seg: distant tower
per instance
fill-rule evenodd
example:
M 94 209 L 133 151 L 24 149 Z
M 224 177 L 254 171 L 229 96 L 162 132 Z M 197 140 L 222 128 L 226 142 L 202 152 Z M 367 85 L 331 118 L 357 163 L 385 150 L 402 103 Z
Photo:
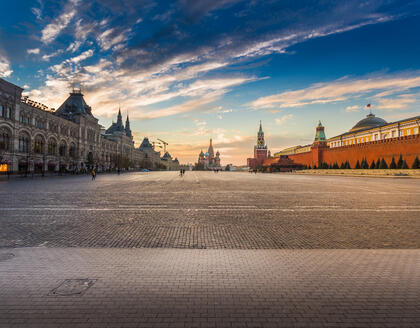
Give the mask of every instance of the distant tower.
M 123 129 L 124 131 L 124 128 L 122 120 L 121 110 L 119 109 L 118 115 L 117 118 L 117 123 L 116 123 L 118 130 L 122 131 Z
M 215 161 L 215 165 L 219 167 L 220 165 L 220 153 L 218 150 L 216 153 Z
M 259 130 L 257 136 L 257 144 L 254 148 L 254 154 L 255 164 L 258 166 L 262 165 L 262 164 L 267 157 L 267 145 L 265 144 L 264 133 L 262 129 L 262 124 L 260 120 Z
M 319 167 L 322 165 L 323 161 L 323 150 L 328 147 L 324 129 L 324 127 L 321 122 L 320 120 L 316 128 L 316 133 L 313 145 L 312 146 L 312 165 L 317 165 L 315 166 Z
M 258 130 L 257 144 L 257 148 L 259 149 L 263 149 L 267 148 L 265 144 L 264 135 L 264 133 L 262 129 L 262 123 L 260 120 L 259 132 Z
M 209 154 L 208 156 L 211 161 L 214 157 L 214 151 L 212 143 L 212 139 L 210 139 L 210 144 L 208 150 L 208 154 Z
M 319 121 L 318 126 L 316 128 L 316 133 L 314 141 L 314 143 L 326 143 L 326 138 L 324 128 L 322 125 L 321 121 Z
M 125 128 L 126 134 L 128 137 L 132 137 L 132 134 L 130 126 L 129 117 L 127 113 L 127 116 Z

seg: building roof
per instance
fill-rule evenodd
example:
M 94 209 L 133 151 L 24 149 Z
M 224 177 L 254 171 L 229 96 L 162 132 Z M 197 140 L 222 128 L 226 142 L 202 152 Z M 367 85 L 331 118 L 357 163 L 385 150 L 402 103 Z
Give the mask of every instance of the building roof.
M 70 95 L 65 101 L 58 109 L 55 113 L 61 116 L 70 117 L 76 114 L 88 115 L 92 115 L 91 107 L 87 105 L 80 90 L 73 90 Z
M 145 137 L 142 142 L 139 148 L 141 150 L 145 149 L 146 148 L 153 148 L 147 137 Z
M 350 131 L 351 132 L 357 131 L 369 128 L 373 128 L 385 125 L 388 123 L 383 119 L 378 117 L 377 118 L 374 114 L 370 113 L 363 119 L 358 122 Z
M 172 159 L 171 154 L 170 156 L 169 152 L 165 152 L 165 153 L 162 158 L 163 159 Z
M 370 126 L 363 128 L 362 128 L 355 130 L 352 129 L 349 131 L 331 138 L 329 139 L 332 139 L 344 136 L 351 135 L 355 133 L 357 133 L 370 130 L 375 128 L 392 125 L 392 124 L 396 124 L 413 120 L 420 120 L 420 116 L 415 116 L 409 118 L 393 122 L 392 122 L 377 126 Z

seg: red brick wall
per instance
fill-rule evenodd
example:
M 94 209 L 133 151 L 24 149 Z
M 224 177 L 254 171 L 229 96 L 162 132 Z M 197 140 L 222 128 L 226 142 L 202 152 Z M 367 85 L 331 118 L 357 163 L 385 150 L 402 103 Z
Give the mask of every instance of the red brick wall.
M 336 161 L 340 166 L 342 162 L 348 161 L 353 169 L 356 164 L 357 160 L 361 161 L 365 157 L 369 164 L 373 161 L 383 157 L 389 166 L 393 156 L 396 162 L 401 154 L 410 168 L 416 156 L 420 157 L 420 135 L 416 135 L 412 136 L 408 136 L 365 143 L 348 146 L 333 148 L 321 149 L 313 148 L 312 151 L 304 153 L 292 155 L 288 156 L 296 163 L 313 166 L 315 165 L 319 166 L 322 161 L 328 164 L 334 164 Z M 320 154 L 316 155 L 319 150 Z

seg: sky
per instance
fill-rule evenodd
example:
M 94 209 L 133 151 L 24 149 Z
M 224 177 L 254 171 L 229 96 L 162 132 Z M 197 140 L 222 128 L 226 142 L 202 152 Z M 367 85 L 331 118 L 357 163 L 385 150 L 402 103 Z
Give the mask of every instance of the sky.
M 128 112 L 136 144 L 146 136 L 153 140 L 160 138 L 169 143 L 168 151 L 183 163 L 195 163 L 201 149 L 206 150 L 212 137 L 215 150 L 220 150 L 222 164 L 246 165 L 246 157 L 252 157 L 259 123 L 261 119 L 268 147 L 273 153 L 290 146 L 312 143 L 319 119 L 323 123 L 328 138 L 347 131 L 367 114 L 366 104 L 370 103 L 373 113 L 389 122 L 420 115 L 420 0 L 414 1 L 323 1 L 189 0 L 158 1 L 148 0 L 16 0 L 0 2 L 0 77 L 25 88 L 25 95 L 52 108 L 58 108 L 65 100 L 73 85 L 81 86 L 87 102 L 102 125 L 108 127 L 115 118 L 120 107 L 124 117 Z

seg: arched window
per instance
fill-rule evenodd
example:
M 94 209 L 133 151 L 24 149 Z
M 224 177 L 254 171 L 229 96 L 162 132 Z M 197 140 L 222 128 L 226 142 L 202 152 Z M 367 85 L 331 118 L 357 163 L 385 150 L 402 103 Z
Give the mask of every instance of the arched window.
M 63 140 L 60 144 L 59 149 L 59 155 L 62 156 L 66 156 L 67 148 L 67 147 L 64 141 Z
M 73 142 L 70 146 L 69 151 L 69 155 L 71 158 L 75 158 L 76 156 L 76 147 L 74 143 Z
M 20 135 L 19 136 L 19 152 L 21 152 L 28 153 L 30 148 L 30 140 L 28 135 L 24 133 Z
M 43 154 L 44 150 L 44 143 L 45 145 L 43 138 L 39 135 L 37 135 L 34 142 L 34 152 L 38 154 Z
M 0 129 L 0 149 L 5 151 L 9 150 L 10 146 L 10 140 L 11 136 L 9 132 L 8 131 L 4 129 Z
M 57 144 L 55 140 L 54 139 L 50 139 L 48 145 L 48 155 L 56 155 L 57 149 Z

